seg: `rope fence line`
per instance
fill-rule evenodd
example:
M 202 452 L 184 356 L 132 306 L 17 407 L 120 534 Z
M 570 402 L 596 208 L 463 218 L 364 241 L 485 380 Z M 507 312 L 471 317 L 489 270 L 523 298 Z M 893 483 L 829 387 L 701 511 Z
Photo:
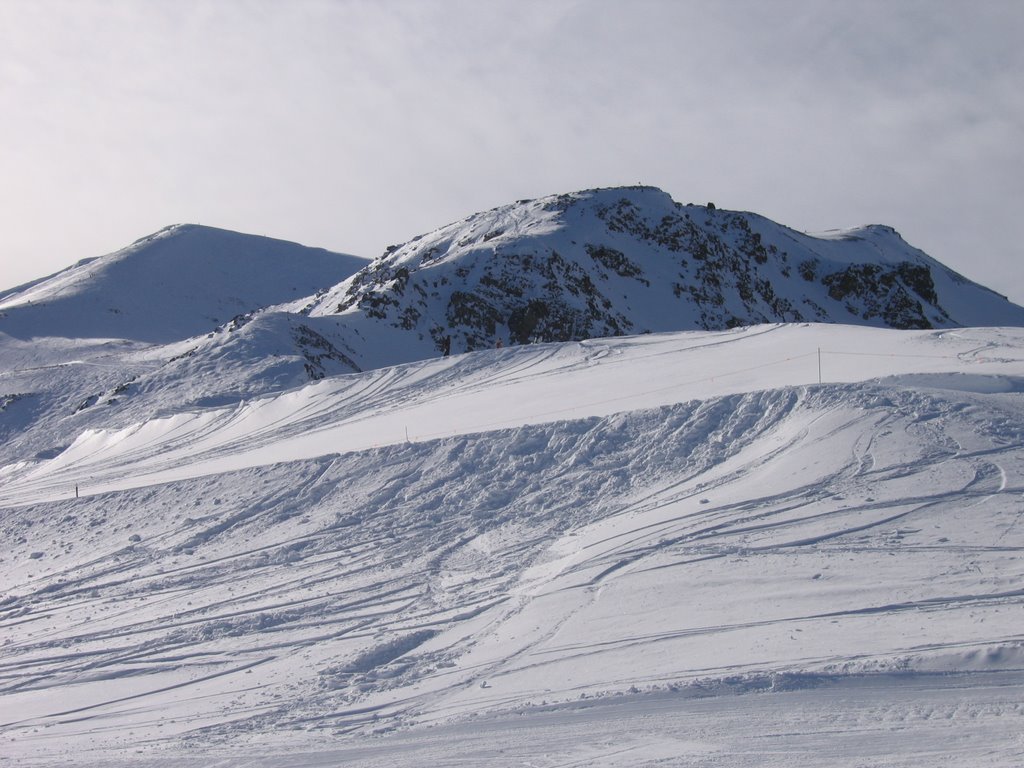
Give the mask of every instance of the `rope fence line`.
M 938 359 L 951 359 L 962 360 L 958 355 L 938 355 L 916 354 L 883 353 L 869 352 L 849 352 L 821 349 L 821 354 L 828 354 L 844 356 L 888 357 L 897 358 L 915 358 Z

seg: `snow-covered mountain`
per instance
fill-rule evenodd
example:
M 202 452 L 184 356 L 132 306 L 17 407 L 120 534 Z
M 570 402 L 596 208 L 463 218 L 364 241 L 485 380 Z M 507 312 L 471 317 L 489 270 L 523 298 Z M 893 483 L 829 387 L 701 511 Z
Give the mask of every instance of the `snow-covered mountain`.
M 479 213 L 394 247 L 372 262 L 275 240 L 191 225 L 171 227 L 110 256 L 89 260 L 42 281 L 0 295 L 0 333 L 19 339 L 41 336 L 172 343 L 195 337 L 187 348 L 195 366 L 224 365 L 236 350 L 243 365 L 261 353 L 289 357 L 312 379 L 344 370 L 355 372 L 439 355 L 446 344 L 455 352 L 545 341 L 566 341 L 677 330 L 715 330 L 762 323 L 810 321 L 911 329 L 1024 325 L 1024 309 L 955 273 L 906 243 L 891 227 L 876 226 L 812 236 L 795 231 L 754 214 L 677 203 L 656 187 L 595 189 L 525 201 Z
M 0 461 L 58 450 L 83 429 L 129 423 L 182 407 L 228 401 L 291 387 L 339 370 L 352 371 L 354 366 L 309 327 L 302 315 L 272 314 L 243 333 L 234 332 L 267 307 L 325 291 L 367 264 L 366 260 L 290 242 L 195 225 L 173 225 L 115 253 L 83 261 L 59 273 L 0 294 Z
M 710 330 L 768 322 L 813 321 L 904 328 L 1024 325 L 1024 308 L 951 272 L 903 241 L 891 228 L 878 226 L 815 237 L 799 233 L 755 215 L 677 203 L 657 188 L 634 187 L 585 191 L 520 202 L 478 214 L 396 246 L 372 262 L 281 241 L 192 225 L 171 226 L 115 254 L 83 262 L 58 274 L 0 295 L 0 352 L 8 368 L 0 378 L 0 395 L 8 404 L 0 414 L 0 461 L 58 452 L 83 430 L 124 426 L 189 407 L 234 403 L 327 377 L 437 357 L 447 343 L 453 351 L 677 330 Z
M 421 345 L 417 355 L 437 354 L 448 337 L 455 352 L 537 341 L 561 341 L 686 329 L 712 330 L 771 322 L 831 322 L 909 329 L 1024 324 L 1024 309 L 949 270 L 906 242 L 890 227 L 878 226 L 814 236 L 799 233 L 754 214 L 677 203 L 656 187 L 635 187 L 592 190 L 519 202 L 478 214 L 388 249 L 385 254 L 303 310 L 314 316 L 337 316 L 362 327 L 375 320 L 390 329 L 403 329 Z
M 425 234 L 370 263 L 298 245 L 200 227 L 176 227 L 0 297 L 0 764 L 193 767 L 531 765 L 1019 766 L 1024 718 L 1024 310 L 949 271 L 882 226 L 813 237 L 749 214 L 676 204 L 661 191 L 637 186 L 522 201 Z
M 175 225 L 143 238 L 117 253 L 85 260 L 50 277 L 0 293 L 0 333 L 20 339 L 55 337 L 82 339 L 122 339 L 162 343 L 177 341 L 206 333 L 239 315 L 305 296 L 330 287 L 365 266 L 365 260 L 289 242 L 197 225 Z

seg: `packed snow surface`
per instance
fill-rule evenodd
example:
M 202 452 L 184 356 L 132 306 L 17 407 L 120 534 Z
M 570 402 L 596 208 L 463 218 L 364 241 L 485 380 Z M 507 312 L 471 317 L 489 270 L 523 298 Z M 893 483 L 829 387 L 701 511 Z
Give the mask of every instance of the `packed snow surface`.
M 719 332 L 676 333 L 505 348 L 328 378 L 302 387 L 217 407 L 190 408 L 112 428 L 88 428 L 54 451 L 0 466 L 0 585 L 0 765 L 305 766 L 396 765 L 1018 766 L 1024 752 L 1024 329 L 891 330 L 821 325 L 769 325 Z

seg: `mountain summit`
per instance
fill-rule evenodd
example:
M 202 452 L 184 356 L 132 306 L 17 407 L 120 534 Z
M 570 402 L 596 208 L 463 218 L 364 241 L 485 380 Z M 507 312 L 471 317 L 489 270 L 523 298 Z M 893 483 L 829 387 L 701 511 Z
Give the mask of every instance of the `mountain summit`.
M 892 228 L 878 225 L 814 236 L 797 232 L 754 214 L 717 209 L 712 205 L 682 205 L 657 188 L 642 186 L 591 190 L 522 201 L 477 214 L 386 250 L 385 254 L 306 308 L 314 316 L 360 317 L 428 339 L 435 353 L 450 336 L 453 352 L 535 341 L 562 341 L 673 330 L 711 330 L 770 322 L 828 322 L 908 329 L 1024 324 L 1024 309 L 957 274 L 905 242 Z
M 798 232 L 755 214 L 679 203 L 658 188 L 638 186 L 589 190 L 519 201 L 471 216 L 389 248 L 373 262 L 283 241 L 194 225 L 170 226 L 116 253 L 81 263 L 50 277 L 0 295 L 0 332 L 19 339 L 42 337 L 117 339 L 164 344 L 217 333 L 195 348 L 200 357 L 230 358 L 266 354 L 294 361 L 313 378 L 431 358 L 446 349 L 456 353 L 496 347 L 683 330 L 714 330 L 776 322 L 828 322 L 911 330 L 971 326 L 1024 326 L 1024 308 L 952 271 L 903 240 L 891 227 L 877 225 L 813 235 Z M 275 380 L 295 382 L 291 373 Z
M 166 343 L 206 333 L 237 315 L 294 299 L 331 286 L 365 265 L 365 260 L 295 243 L 204 226 L 181 224 L 167 227 L 107 256 L 87 259 L 52 276 L 0 294 L 0 332 L 16 337 L 107 338 Z

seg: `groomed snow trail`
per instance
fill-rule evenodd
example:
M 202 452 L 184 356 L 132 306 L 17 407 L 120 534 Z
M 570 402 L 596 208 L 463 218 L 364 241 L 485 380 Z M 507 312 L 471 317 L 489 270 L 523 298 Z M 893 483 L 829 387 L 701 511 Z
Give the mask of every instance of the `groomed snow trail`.
M 0 520 L 9 547 L 0 561 L 6 592 L 0 607 L 0 754 L 20 764 L 252 765 L 761 765 L 769 754 L 777 765 L 1018 765 L 1024 748 L 1024 420 L 1020 332 L 898 335 L 904 367 L 881 371 L 898 377 L 857 383 L 777 385 L 770 338 L 795 334 L 779 327 L 744 349 L 761 349 L 762 361 L 715 358 L 714 333 L 625 340 L 572 349 L 552 347 L 393 369 L 300 390 L 254 407 L 277 415 L 243 427 L 225 411 L 196 412 L 184 420 L 191 437 L 174 453 L 175 430 L 145 425 L 108 443 L 103 463 L 94 437 L 84 437 L 63 456 L 10 475 Z M 490 429 L 357 450 L 321 452 L 359 423 L 381 423 L 412 401 L 418 414 L 469 426 L 504 396 Z M 75 498 L 50 498 L 61 484 L 90 476 L 110 490 Z M 600 387 L 562 400 L 588 365 Z M 607 375 L 617 354 L 632 358 L 632 377 Z M 598 412 L 565 421 L 554 416 L 574 403 Z M 677 367 L 687 345 L 694 382 L 687 386 Z M 746 361 L 764 386 L 734 381 Z M 673 376 L 683 397 L 659 403 Z M 860 328 L 864 348 L 886 336 Z M 672 362 L 659 368 L 635 367 L 660 355 Z M 307 432 L 313 455 L 296 455 Z

